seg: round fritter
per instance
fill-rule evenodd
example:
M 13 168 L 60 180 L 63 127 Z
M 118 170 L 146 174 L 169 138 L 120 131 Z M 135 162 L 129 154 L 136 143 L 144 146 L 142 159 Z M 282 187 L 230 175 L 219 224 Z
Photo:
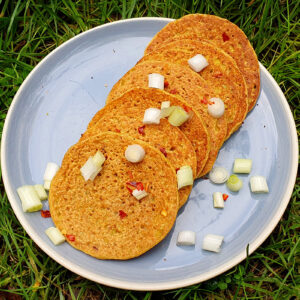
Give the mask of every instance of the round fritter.
M 114 100 L 133 87 L 148 87 L 148 74 L 154 73 L 158 73 L 164 76 L 165 80 L 165 91 L 175 95 L 179 95 L 192 107 L 198 112 L 205 124 L 210 138 L 210 151 L 208 159 L 200 175 L 202 176 L 210 171 L 217 157 L 218 152 L 227 136 L 227 123 L 224 116 L 218 119 L 213 117 L 208 114 L 208 101 L 210 98 L 215 96 L 210 88 L 209 83 L 189 68 L 176 64 L 160 61 L 146 61 L 138 64 L 124 75 L 113 87 L 107 99 L 107 103 Z
M 213 86 L 214 94 L 223 100 L 226 106 L 225 117 L 227 121 L 227 137 L 229 137 L 234 131 L 238 129 L 244 120 L 248 111 L 247 87 L 243 76 L 232 57 L 214 45 L 209 43 L 187 39 L 183 39 L 168 43 L 156 50 L 143 57 L 140 62 L 151 60 L 171 61 L 175 63 L 178 63 L 184 66 L 188 66 L 188 60 L 199 53 L 205 57 L 209 64 L 208 66 L 198 73 L 201 77 L 209 82 Z
M 176 174 L 173 168 L 165 158 L 162 153 L 148 144 L 131 138 L 127 136 L 114 133 L 104 133 L 78 143 L 70 148 L 65 155 L 61 167 L 52 181 L 49 196 L 49 200 L 51 215 L 56 227 L 66 236 L 66 240 L 74 247 L 94 257 L 101 259 L 118 259 L 123 260 L 136 257 L 146 252 L 160 242 L 170 231 L 175 221 L 178 209 L 178 198 Z M 90 157 L 94 155 L 97 151 L 101 151 L 106 157 L 102 169 L 93 181 L 85 181 L 81 174 L 80 169 Z M 146 155 L 142 162 L 134 164 L 126 160 L 124 154 L 126 147 L 132 144 L 139 144 L 145 149 Z M 135 199 L 126 188 L 126 182 L 133 181 L 142 182 L 149 195 L 140 200 Z
M 135 88 L 122 95 L 121 97 L 115 100 L 115 103 L 109 103 L 105 109 L 98 112 L 93 118 L 89 124 L 87 133 L 90 134 L 89 129 L 98 123 L 98 128 L 99 126 L 103 129 L 103 122 L 97 123 L 102 118 L 105 111 L 116 111 L 116 116 L 120 115 L 118 109 L 122 109 L 125 113 L 129 109 L 133 109 L 129 106 L 135 106 L 138 110 L 137 106 L 139 106 L 142 112 L 149 107 L 161 108 L 161 103 L 164 101 L 170 101 L 171 105 L 183 107 L 185 109 L 189 112 L 191 116 L 188 121 L 187 121 L 178 128 L 182 131 L 191 142 L 196 152 L 197 166 L 196 176 L 199 177 L 207 161 L 210 149 L 210 142 L 206 127 L 198 113 L 187 104 L 181 97 L 173 95 L 159 89 L 145 88 Z M 137 133 L 136 128 L 134 128 L 135 131 L 130 133 L 137 138 L 144 139 L 144 137 Z M 115 128 L 110 129 L 108 123 L 104 126 L 106 130 L 115 130 Z M 121 133 L 124 129 L 118 126 Z M 145 130 L 145 136 L 148 136 L 146 128 Z M 169 152 L 172 146 L 165 151 Z M 125 131 L 129 133 L 127 127 Z M 117 120 L 115 124 L 118 124 Z M 149 137 L 147 137 L 148 141 Z M 171 156 L 172 158 L 172 151 Z
M 158 49 L 171 41 L 184 39 L 199 40 L 209 41 L 229 54 L 236 62 L 246 81 L 248 93 L 248 111 L 250 111 L 254 106 L 258 97 L 260 88 L 260 77 L 258 60 L 256 54 L 247 37 L 239 27 L 227 20 L 213 15 L 199 14 L 190 14 L 168 24 L 159 32 L 155 36 L 146 48 L 145 53 L 146 54 Z
M 162 152 L 174 167 L 174 170 L 183 166 L 187 165 L 191 166 L 195 178 L 197 173 L 197 162 L 195 150 L 191 142 L 179 128 L 173 126 L 165 119 L 161 119 L 159 124 L 155 124 L 145 125 L 142 123 L 145 110 L 151 107 L 157 107 L 157 103 L 151 100 L 151 90 L 147 91 L 133 90 L 123 95 L 118 99 L 108 104 L 98 112 L 96 114 L 90 123 L 87 130 L 80 139 L 82 140 L 105 131 L 119 132 L 144 141 L 149 143 Z M 179 191 L 179 202 L 181 207 L 186 202 L 192 189 L 192 185 L 181 188 Z

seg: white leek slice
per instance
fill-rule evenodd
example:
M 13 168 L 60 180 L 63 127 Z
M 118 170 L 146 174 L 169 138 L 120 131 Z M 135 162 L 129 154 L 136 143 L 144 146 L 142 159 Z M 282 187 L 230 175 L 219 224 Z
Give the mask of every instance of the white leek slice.
M 175 108 L 175 106 L 169 106 L 171 107 L 163 108 L 161 110 L 161 115 L 160 113 L 161 118 L 169 117 L 174 110 Z
M 49 228 L 45 230 L 45 232 L 51 241 L 52 241 L 54 245 L 58 245 L 64 242 L 65 242 L 65 238 L 59 230 L 55 227 L 49 227 Z
M 174 126 L 180 126 L 189 119 L 189 115 L 183 108 L 179 107 L 176 106 L 174 110 L 171 113 L 168 119 L 169 123 Z
M 196 240 L 196 236 L 195 232 L 191 231 L 182 231 L 178 233 L 177 241 L 177 245 L 180 246 L 191 246 L 195 245 Z
M 267 183 L 266 178 L 262 176 L 252 176 L 250 179 L 250 184 L 251 192 L 256 193 L 268 193 L 269 191 L 269 189 Z
M 193 172 L 191 167 L 189 166 L 182 166 L 177 172 L 178 190 L 185 186 L 192 185 L 193 185 Z
M 216 252 L 220 252 L 220 249 L 223 242 L 224 238 L 223 236 L 211 234 L 208 234 L 204 237 L 202 245 L 202 249 L 209 251 Z
M 240 190 L 242 188 L 243 184 L 242 180 L 236 175 L 234 174 L 232 174 L 229 178 L 226 183 L 227 186 L 231 191 L 236 192 Z
M 215 208 L 224 208 L 224 203 L 223 196 L 221 192 L 214 192 L 213 195 L 213 203 Z
M 80 170 L 82 175 L 83 176 L 85 181 L 90 180 L 92 180 L 92 182 L 100 171 L 101 171 L 102 167 L 95 163 L 93 159 L 93 157 L 89 157 L 89 158 Z
M 252 164 L 252 160 L 250 159 L 235 159 L 233 168 L 233 172 L 236 173 L 242 173 L 247 174 L 251 172 Z
M 145 150 L 141 146 L 137 144 L 133 144 L 128 146 L 125 151 L 125 158 L 129 161 L 133 163 L 137 163 L 142 161 L 144 159 L 145 155 Z
M 132 195 L 138 200 L 140 200 L 148 195 L 148 193 L 144 190 L 140 190 L 136 189 L 132 191 Z
M 223 101 L 219 98 L 211 98 L 208 102 L 212 104 L 208 104 L 208 112 L 211 116 L 215 118 L 219 118 L 223 116 L 225 111 L 225 106 Z
M 93 161 L 98 167 L 102 167 L 102 166 L 105 161 L 105 156 L 99 151 L 97 151 L 95 155 L 92 157 Z
M 161 109 L 168 108 L 170 107 L 170 101 L 163 101 L 161 104 Z
M 209 178 L 212 182 L 217 184 L 221 184 L 227 181 L 229 177 L 229 173 L 228 172 L 225 168 L 221 167 L 215 167 L 210 171 L 209 176 Z
M 206 67 L 208 66 L 208 62 L 204 56 L 200 54 L 198 54 L 188 60 L 188 63 L 191 68 L 196 72 L 200 72 L 202 70 Z
M 148 75 L 148 87 L 153 88 L 157 88 L 163 90 L 164 90 L 164 76 L 160 74 L 156 73 L 153 73 Z
M 56 163 L 50 162 L 49 162 L 46 167 L 46 169 L 43 177 L 44 181 L 44 187 L 47 191 L 48 190 L 50 189 L 50 185 L 53 178 L 59 169 L 59 167 Z
M 160 109 L 154 108 L 148 108 L 147 110 L 146 108 L 144 115 L 143 124 L 159 124 L 161 116 L 160 117 L 161 112 Z
M 23 186 L 22 186 L 17 189 L 17 192 L 20 198 L 22 205 L 23 211 L 26 212 L 33 212 L 38 211 L 42 209 L 42 203 L 36 191 L 33 186 L 27 185 Z
M 34 188 L 40 199 L 41 200 L 46 200 L 48 198 L 45 188 L 40 184 L 36 184 L 38 185 L 34 185 Z

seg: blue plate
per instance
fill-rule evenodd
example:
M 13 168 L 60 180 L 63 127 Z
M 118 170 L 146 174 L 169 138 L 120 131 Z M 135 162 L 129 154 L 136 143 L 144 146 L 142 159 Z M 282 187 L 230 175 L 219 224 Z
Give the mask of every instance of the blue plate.
M 267 178 L 270 194 L 254 195 L 249 192 L 249 176 L 241 176 L 244 183 L 243 189 L 237 194 L 230 193 L 224 185 L 214 185 L 207 180 L 196 180 L 189 201 L 179 212 L 175 226 L 165 240 L 143 256 L 129 261 L 104 261 L 93 258 L 73 248 L 66 243 L 55 247 L 44 233 L 45 229 L 53 225 L 52 220 L 41 218 L 40 213 L 23 213 L 16 189 L 21 185 L 41 183 L 46 164 L 51 161 L 60 164 L 64 154 L 71 145 L 77 142 L 92 117 L 105 103 L 105 99 L 114 83 L 142 57 L 144 49 L 155 33 L 168 23 L 171 19 L 155 18 L 142 18 L 116 22 L 98 27 L 83 33 L 65 43 L 50 54 L 33 70 L 24 82 L 15 97 L 8 113 L 3 132 L 1 158 L 4 183 L 13 210 L 26 231 L 39 247 L 55 260 L 72 271 L 94 281 L 119 288 L 139 290 L 159 290 L 183 287 L 209 279 L 227 270 L 246 258 L 246 248 L 251 253 L 266 239 L 279 221 L 290 199 L 296 176 L 298 151 L 296 130 L 292 114 L 281 90 L 266 69 L 261 64 L 261 92 L 256 106 L 248 116 L 241 128 L 222 147 L 216 165 L 224 166 L 231 171 L 234 158 L 250 158 L 254 161 L 251 175 L 262 175 Z M 224 235 L 224 242 L 221 252 L 217 254 L 201 250 L 202 238 L 209 233 Z M 196 232 L 196 246 L 191 248 L 175 246 L 178 232 L 183 230 L 192 230 Z M 213 191 L 225 192 L 230 195 L 223 210 L 213 209 L 212 196 Z M 46 201 L 43 209 L 47 209 Z

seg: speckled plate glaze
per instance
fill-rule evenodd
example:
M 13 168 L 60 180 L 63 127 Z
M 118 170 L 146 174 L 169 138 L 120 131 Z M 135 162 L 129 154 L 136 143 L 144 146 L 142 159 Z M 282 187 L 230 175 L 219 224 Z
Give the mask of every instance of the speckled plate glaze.
M 296 178 L 298 151 L 296 130 L 291 112 L 284 96 L 275 81 L 265 68 L 261 65 L 261 92 L 256 106 L 248 116 L 243 125 L 224 145 L 220 152 L 216 165 L 221 165 L 231 171 L 234 158 L 252 158 L 253 168 L 251 175 L 257 174 L 266 176 L 271 193 L 262 195 L 252 195 L 249 190 L 249 176 L 241 176 L 245 187 L 237 194 L 230 193 L 224 185 L 214 185 L 207 180 L 197 180 L 188 202 L 179 212 L 175 226 L 165 240 L 143 256 L 129 261 L 100 261 L 74 249 L 66 243 L 55 247 L 48 239 L 44 232 L 46 228 L 53 225 L 52 220 L 42 218 L 39 213 L 23 213 L 16 190 L 20 185 L 41 183 L 47 162 L 52 161 L 60 164 L 67 149 L 77 141 L 95 112 L 104 105 L 106 96 L 114 83 L 142 57 L 144 49 L 155 33 L 168 23 L 171 19 L 155 18 L 142 18 L 116 22 L 98 27 L 83 33 L 65 43 L 50 54 L 34 69 L 24 82 L 15 97 L 8 113 L 3 132 L 1 157 L 3 178 L 8 197 L 15 214 L 27 232 L 40 248 L 56 261 L 70 270 L 91 280 L 114 287 L 137 290 L 160 290 L 177 288 L 197 283 L 213 277 L 229 269 L 245 259 L 248 245 L 248 252 L 252 253 L 270 234 L 280 219 L 289 201 Z M 225 236 L 221 253 L 212 253 L 201 250 L 202 239 L 207 232 Z M 197 239 L 195 247 L 176 247 L 177 233 L 182 230 L 195 230 Z M 227 192 L 229 196 L 224 210 L 213 209 L 212 196 L 213 191 Z

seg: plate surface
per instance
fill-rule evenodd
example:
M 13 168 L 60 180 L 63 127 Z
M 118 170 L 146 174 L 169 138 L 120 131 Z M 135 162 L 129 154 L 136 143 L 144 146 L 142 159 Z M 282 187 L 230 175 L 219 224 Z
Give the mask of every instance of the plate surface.
M 16 215 L 27 232 L 40 248 L 56 261 L 72 271 L 94 281 L 111 286 L 127 289 L 142 290 L 158 290 L 182 287 L 209 279 L 229 269 L 245 258 L 248 244 L 250 254 L 268 237 L 280 219 L 289 201 L 296 177 L 298 152 L 297 137 L 294 121 L 288 105 L 279 87 L 265 68 L 261 64 L 261 92 L 256 107 L 250 113 L 242 126 L 222 147 L 216 165 L 221 165 L 231 171 L 234 158 L 250 158 L 254 161 L 251 175 L 262 175 L 267 178 L 270 193 L 265 195 L 252 195 L 249 190 L 249 176 L 241 176 L 244 183 L 243 189 L 237 194 L 230 193 L 224 185 L 214 185 L 207 180 L 196 180 L 188 202 L 179 212 L 175 226 L 165 240 L 143 256 L 129 261 L 103 261 L 95 259 L 73 248 L 66 243 L 55 247 L 48 239 L 44 232 L 46 228 L 53 225 L 52 220 L 41 218 L 40 212 L 24 214 L 16 190 L 20 185 L 42 183 L 46 163 L 52 161 L 60 164 L 67 149 L 76 142 L 97 110 L 104 106 L 106 97 L 113 84 L 142 57 L 144 49 L 155 33 L 168 23 L 171 19 L 157 18 L 142 18 L 116 22 L 98 27 L 81 34 L 65 43 L 50 54 L 31 72 L 17 93 L 8 113 L 3 133 L 1 155 L 3 179 L 10 203 Z M 207 232 L 225 236 L 221 253 L 217 254 L 201 250 L 202 239 Z M 184 230 L 195 230 L 197 239 L 195 247 L 176 247 L 176 240 L 178 232 Z M 224 192 L 230 195 L 223 210 L 214 209 L 212 203 L 212 195 L 214 191 Z M 46 201 L 43 209 L 47 209 Z

